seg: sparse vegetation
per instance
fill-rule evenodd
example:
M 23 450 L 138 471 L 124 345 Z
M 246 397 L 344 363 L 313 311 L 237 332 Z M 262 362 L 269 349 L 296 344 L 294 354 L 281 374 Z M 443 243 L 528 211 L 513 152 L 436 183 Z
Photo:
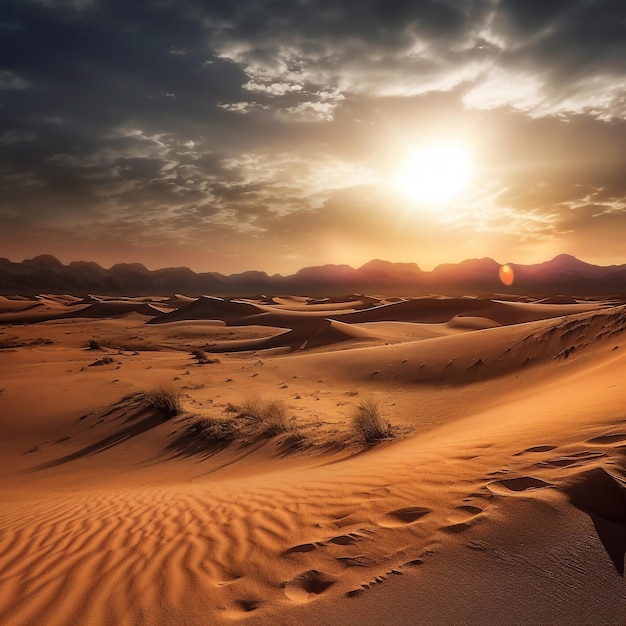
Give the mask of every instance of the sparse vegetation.
M 115 361 L 116 360 L 109 356 L 107 356 L 93 362 L 89 364 L 90 367 L 95 366 L 100 366 L 114 363 Z
M 147 393 L 145 397 L 149 406 L 151 406 L 162 412 L 167 420 L 179 415 L 182 411 L 181 393 L 173 387 L 167 386 L 163 386 Z
M 185 435 L 196 437 L 203 439 L 208 443 L 224 444 L 233 442 L 238 438 L 240 434 L 236 424 L 232 418 L 222 419 L 211 417 L 204 417 L 196 420 L 185 428 Z
M 17 337 L 11 337 L 0 340 L 0 349 L 13 349 L 23 347 L 37 346 L 44 345 L 50 345 L 54 344 L 54 340 L 43 338 L 37 338 L 30 340 L 24 340 Z
M 378 401 L 372 398 L 364 398 L 356 408 L 351 421 L 353 428 L 366 444 L 371 445 L 383 440 L 395 438 L 391 424 L 385 425 L 381 415 Z
M 320 419 L 305 419 L 301 421 L 295 416 L 288 417 L 288 407 L 282 399 L 266 399 L 259 397 L 247 401 L 240 405 L 226 404 L 222 406 L 223 414 L 218 416 L 208 415 L 190 417 L 171 447 L 193 453 L 209 452 L 212 446 L 218 449 L 233 443 L 242 446 L 253 445 L 261 439 L 276 437 L 277 453 L 286 455 L 307 450 L 318 451 L 337 451 L 347 446 L 364 444 L 370 446 L 384 440 L 402 438 L 412 431 L 411 427 L 385 424 L 380 414 L 378 402 L 371 398 L 364 399 L 355 410 L 349 430 L 338 424 L 332 425 Z
M 194 349 L 192 352 L 193 357 L 197 359 L 198 364 L 212 364 L 221 362 L 217 358 L 213 359 L 208 357 L 206 353 L 203 349 Z
M 289 422 L 287 414 L 287 407 L 283 400 L 279 399 L 268 400 L 261 398 L 257 398 L 245 402 L 238 417 L 250 420 L 252 426 L 262 434 L 271 436 L 290 431 L 292 427 Z
M 97 340 L 93 339 L 92 339 L 90 340 L 89 340 L 87 349 L 90 350 L 99 350 L 101 349 L 101 345 Z

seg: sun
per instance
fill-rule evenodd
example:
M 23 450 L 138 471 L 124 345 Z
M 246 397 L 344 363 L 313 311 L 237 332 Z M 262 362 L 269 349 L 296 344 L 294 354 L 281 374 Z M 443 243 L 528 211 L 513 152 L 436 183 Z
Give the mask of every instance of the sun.
M 396 182 L 397 187 L 417 202 L 438 204 L 450 201 L 461 192 L 468 182 L 472 173 L 471 160 L 467 149 L 458 144 L 447 143 L 433 145 L 416 150 L 407 159 L 398 175 Z

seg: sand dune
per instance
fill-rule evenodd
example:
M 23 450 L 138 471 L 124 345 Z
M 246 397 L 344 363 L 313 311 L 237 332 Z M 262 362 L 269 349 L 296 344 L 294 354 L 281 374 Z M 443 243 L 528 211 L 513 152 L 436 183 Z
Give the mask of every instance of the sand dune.
M 0 314 L 7 312 L 8 314 L 0 316 L 0 323 L 7 324 L 15 324 L 34 323 L 75 318 L 92 318 L 97 319 L 122 316 L 134 313 L 151 317 L 159 316 L 169 311 L 168 308 L 159 307 L 149 303 L 126 301 L 90 301 L 70 302 L 47 299 L 42 299 L 37 303 L 23 308 L 3 310 L 0 306 Z
M 111 301 L 109 302 L 103 302 L 92 304 L 78 311 L 74 311 L 66 313 L 65 317 L 80 317 L 84 318 L 89 317 L 93 318 L 116 317 L 132 313 L 136 313 L 152 317 L 163 314 L 167 309 L 160 308 L 152 304 L 127 302 L 123 301 Z
M 623 624 L 626 611 L 624 568 L 626 525 L 626 412 L 626 308 L 594 303 L 525 303 L 470 299 L 423 299 L 371 306 L 367 298 L 345 301 L 345 305 L 280 298 L 274 304 L 206 298 L 190 301 L 178 296 L 165 302 L 179 308 L 170 314 L 139 300 L 70 305 L 49 298 L 34 310 L 8 310 L 0 315 L 0 540 L 0 624 L 339 624 Z M 216 442 L 194 434 L 197 423 L 240 424 L 237 408 L 256 395 L 285 402 L 290 426 L 286 432 Z M 379 400 L 382 414 L 404 437 L 368 448 L 352 431 L 350 417 L 359 401 L 371 395 Z M 183 413 L 167 420 L 143 393 L 161 384 L 173 384 L 181 393 Z M 11 324 L 18 315 L 36 322 L 41 308 L 66 315 L 42 324 Z M 192 349 L 201 347 L 220 356 L 203 365 L 191 355 Z M 96 337 L 103 349 L 86 350 L 88 338 Z M 10 301 L 30 308 L 36 301 Z
M 170 313 L 151 320 L 151 323 L 165 323 L 174 321 L 195 320 L 219 320 L 227 322 L 239 320 L 262 312 L 263 310 L 257 305 L 240 301 L 232 301 L 214 297 L 203 296 L 189 303 Z
M 216 353 L 261 350 L 277 348 L 288 348 L 293 351 L 302 349 L 317 348 L 324 346 L 339 344 L 344 342 L 358 340 L 374 340 L 375 336 L 364 329 L 323 318 L 316 317 L 296 326 L 295 329 L 267 338 L 230 342 L 210 343 L 205 345 L 206 350 Z
M 508 302 L 469 298 L 419 298 L 370 306 L 371 302 L 366 300 L 346 303 L 343 307 L 338 302 L 311 304 L 293 303 L 283 299 L 276 305 L 256 304 L 249 302 L 225 300 L 218 298 L 203 297 L 171 313 L 153 319 L 150 323 L 165 323 L 173 321 L 205 319 L 220 320 L 230 324 L 243 324 L 256 316 L 271 320 L 267 325 L 283 325 L 296 324 L 302 316 L 322 316 L 346 323 L 364 323 L 378 321 L 400 321 L 420 323 L 444 323 L 459 317 L 484 317 L 498 324 L 513 324 L 557 317 L 599 309 L 603 304 L 551 304 Z M 358 305 L 359 311 L 352 310 Z
M 26 300 L 15 300 L 0 296 L 0 313 L 11 313 L 27 311 L 37 307 L 41 307 L 45 305 L 41 302 L 34 302 Z

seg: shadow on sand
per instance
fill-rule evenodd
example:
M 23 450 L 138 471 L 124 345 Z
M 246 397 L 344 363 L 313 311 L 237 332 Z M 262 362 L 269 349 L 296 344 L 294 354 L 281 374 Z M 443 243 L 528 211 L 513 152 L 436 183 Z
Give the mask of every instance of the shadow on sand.
M 105 437 L 74 452 L 41 464 L 34 467 L 31 472 L 52 468 L 84 457 L 102 452 L 139 435 L 163 423 L 164 419 L 163 415 L 153 408 L 139 407 L 120 416 L 122 423 L 128 425 Z

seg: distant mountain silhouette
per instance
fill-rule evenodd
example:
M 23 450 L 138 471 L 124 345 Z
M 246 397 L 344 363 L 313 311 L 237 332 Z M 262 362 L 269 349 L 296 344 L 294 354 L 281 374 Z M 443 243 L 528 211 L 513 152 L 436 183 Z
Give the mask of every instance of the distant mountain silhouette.
M 228 276 L 213 272 L 197 273 L 186 267 L 180 267 L 151 270 L 138 263 L 119 263 L 107 270 L 96 263 L 80 261 L 63 264 L 53 256 L 43 255 L 17 263 L 0 258 L 0 294 L 33 296 L 44 292 L 83 295 L 91 293 L 106 295 L 169 295 L 175 293 L 191 295 L 243 296 L 292 294 L 297 295 L 332 296 L 356 293 L 373 293 L 408 296 L 435 294 L 445 295 L 522 294 L 545 297 L 558 295 L 599 296 L 622 295 L 626 293 L 626 265 L 602 267 L 586 263 L 570 255 L 562 254 L 549 261 L 532 265 L 510 263 L 516 279 L 511 287 L 505 287 L 498 278 L 499 263 L 489 258 L 467 260 L 456 264 L 441 264 L 430 272 L 423 271 L 415 263 L 393 263 L 381 260 L 373 260 L 356 269 L 346 265 L 327 265 L 304 268 L 289 276 L 269 275 L 264 272 L 250 271 Z

